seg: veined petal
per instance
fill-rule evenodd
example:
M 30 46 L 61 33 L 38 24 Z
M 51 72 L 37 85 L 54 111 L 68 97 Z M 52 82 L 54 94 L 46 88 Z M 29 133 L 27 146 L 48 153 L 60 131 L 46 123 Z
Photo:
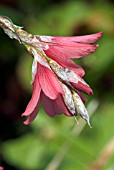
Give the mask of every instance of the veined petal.
M 49 47 L 46 51 L 45 49 L 45 53 L 51 53 L 52 56 L 53 54 L 53 52 L 57 54 L 56 55 L 67 58 L 79 58 L 90 54 L 95 51 L 98 46 L 99 45 L 94 45 L 90 44 L 93 43 L 99 39 L 102 35 L 102 32 L 99 32 L 99 33 L 83 36 L 78 36 L 64 37 L 54 36 L 56 37 L 51 37 L 51 41 L 49 43 Z
M 45 50 L 45 52 L 47 56 L 55 61 L 63 67 L 68 68 L 72 70 L 78 74 L 78 75 L 82 77 L 85 73 L 81 66 L 76 65 L 73 61 L 70 60 L 72 59 L 67 58 L 66 55 L 62 54 L 65 56 L 61 56 L 61 52 L 59 50 L 57 54 L 56 51 L 52 50 L 52 48 L 50 49 L 49 47 L 49 50 Z
M 39 100 L 41 89 L 38 79 L 38 78 L 36 75 L 34 80 L 33 87 L 33 92 L 32 97 L 27 106 L 25 112 L 21 115 L 23 116 L 27 116 L 31 114 L 33 112 L 37 105 Z
M 75 88 L 80 91 L 81 91 L 89 95 L 93 94 L 93 92 L 89 85 L 86 84 L 81 82 L 77 82 L 79 83 L 71 83 L 74 87 Z
M 38 113 L 40 106 L 40 98 L 37 104 L 32 113 L 31 113 L 26 121 L 24 121 L 24 124 L 27 125 L 29 124 L 34 120 Z
M 80 36 L 67 36 L 63 37 L 59 36 L 56 36 L 52 38 L 52 42 L 57 43 L 63 42 L 61 43 L 65 44 L 63 43 L 68 42 L 70 45 L 70 42 L 87 43 L 88 44 L 96 42 L 102 35 L 103 33 L 102 32 L 98 32 L 98 33 L 88 35 Z
M 88 94 L 91 94 L 92 92 L 88 84 L 79 76 L 73 71 L 67 68 L 65 68 L 61 67 L 58 63 L 52 60 L 49 62 L 52 69 L 60 79 L 66 83 L 67 85 L 71 85 L 71 84 L 76 88 Z
M 80 58 L 88 55 L 95 51 L 98 46 L 98 45 L 85 44 L 79 43 L 74 43 L 76 42 L 72 43 L 72 41 L 70 44 L 66 42 L 67 43 L 61 44 L 55 44 L 49 45 L 49 47 L 46 51 L 45 49 L 45 53 L 47 51 L 53 51 L 59 56 L 69 58 Z
M 41 97 L 43 106 L 43 107 L 46 113 L 51 117 L 53 117 L 58 114 L 64 114 L 68 116 L 73 116 L 71 113 L 70 114 L 66 107 L 60 94 L 58 96 L 55 100 L 53 100 L 49 98 L 48 98 L 43 92 Z
M 40 85 L 42 89 L 42 90 L 45 94 L 47 96 L 51 99 L 56 99 L 60 92 L 62 94 L 64 93 L 58 81 L 53 72 L 49 69 L 39 64 L 38 65 L 38 74 Z

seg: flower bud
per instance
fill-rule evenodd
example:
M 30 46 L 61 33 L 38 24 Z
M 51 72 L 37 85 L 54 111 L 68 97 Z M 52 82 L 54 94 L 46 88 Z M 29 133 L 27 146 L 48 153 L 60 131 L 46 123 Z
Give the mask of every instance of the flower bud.
M 91 127 L 89 120 L 89 116 L 87 110 L 84 105 L 79 95 L 75 92 L 73 92 L 73 96 L 74 104 L 78 114 L 84 119 L 85 119 L 90 127 Z
M 63 99 L 65 103 L 66 106 L 70 112 L 74 115 L 76 115 L 76 111 L 74 103 L 72 96 L 71 90 L 65 85 L 66 84 L 61 83 L 62 88 L 64 92 Z

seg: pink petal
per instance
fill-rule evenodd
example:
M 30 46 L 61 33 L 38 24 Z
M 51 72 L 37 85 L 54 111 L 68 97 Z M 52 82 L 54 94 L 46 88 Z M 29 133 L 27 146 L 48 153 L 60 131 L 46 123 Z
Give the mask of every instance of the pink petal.
M 39 100 L 41 89 L 38 79 L 37 75 L 36 74 L 33 84 L 33 92 L 32 97 L 27 106 L 25 112 L 21 115 L 23 116 L 27 116 L 31 114 L 34 110 L 36 107 Z
M 42 90 L 45 94 L 47 96 L 51 99 L 56 99 L 60 92 L 62 94 L 64 93 L 58 81 L 53 72 L 49 69 L 39 64 L 38 65 L 38 72 L 39 80 Z
M 37 104 L 32 113 L 31 113 L 26 121 L 24 121 L 24 124 L 27 125 L 29 124 L 34 120 L 38 113 L 40 106 L 40 99 Z
M 76 92 L 77 92 L 84 104 L 85 103 L 87 102 L 87 99 L 80 93 L 81 92 L 77 90 Z
M 45 50 L 45 52 L 47 56 L 55 61 L 63 67 L 68 68 L 72 70 L 77 74 L 82 77 L 85 73 L 83 69 L 79 66 L 77 65 L 63 54 L 65 56 L 61 56 L 61 52 L 59 50 L 57 54 L 56 51 L 52 50 L 52 48 L 50 49 L 49 47 L 49 50 Z
M 61 95 L 57 95 L 59 96 L 54 100 L 52 100 L 49 98 L 43 93 L 42 92 L 42 96 L 40 97 L 42 97 L 42 101 L 43 107 L 45 111 L 50 117 L 54 117 L 55 115 L 64 113 L 65 115 L 70 116 L 74 116 L 70 113 L 69 113 L 64 103 Z
M 77 82 L 79 83 L 71 83 L 76 89 L 85 93 L 89 95 L 93 94 L 93 92 L 91 88 L 87 85 L 81 82 Z
M 64 64 L 64 67 L 71 69 L 73 71 L 79 76 L 82 77 L 85 73 L 85 71 L 83 70 L 81 66 L 76 65 L 74 62 L 70 61 L 68 68 L 66 64 L 65 66 Z
M 70 42 L 68 43 L 72 42 L 85 43 L 87 43 L 88 44 L 96 42 L 102 35 L 104 33 L 100 32 L 98 33 L 89 35 L 79 36 L 71 36 L 69 37 L 65 36 L 67 37 L 63 37 L 57 36 L 53 37 L 52 42 L 56 43 L 60 43 L 60 42 L 64 44 L 66 42 Z
M 46 51 L 45 49 L 45 53 L 47 51 L 53 51 L 57 54 L 56 55 L 60 56 L 64 58 L 64 57 L 67 58 L 80 58 L 88 55 L 95 51 L 98 46 L 98 45 L 85 44 L 79 43 L 65 42 L 67 43 L 61 44 L 49 45 L 49 47 Z

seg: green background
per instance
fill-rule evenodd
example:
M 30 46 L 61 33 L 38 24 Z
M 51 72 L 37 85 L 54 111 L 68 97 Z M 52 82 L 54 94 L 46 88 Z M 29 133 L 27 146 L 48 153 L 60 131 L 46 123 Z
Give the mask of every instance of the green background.
M 37 117 L 33 123 L 27 126 L 22 124 L 24 118 L 21 118 L 21 114 L 24 110 L 31 96 L 31 85 L 30 87 L 32 58 L 28 53 L 23 46 L 19 44 L 16 40 L 11 40 L 0 28 L 0 161 L 1 165 L 5 167 L 5 170 L 68 170 L 114 170 L 114 97 L 114 2 L 106 0 L 83 1 L 67 0 L 38 0 L 0 0 L 0 15 L 8 16 L 16 24 L 24 27 L 24 29 L 31 33 L 41 35 L 59 35 L 63 36 L 68 35 L 84 35 L 103 31 L 103 37 L 98 42 L 100 45 L 96 52 L 82 59 L 75 59 L 74 61 L 83 67 L 87 73 L 84 77 L 94 91 L 94 95 L 87 97 L 88 101 L 86 105 L 89 110 L 89 114 L 92 113 L 91 120 L 92 129 L 91 130 L 87 124 L 80 132 L 84 122 L 83 119 L 78 126 L 75 122 L 74 118 L 70 118 L 63 115 L 52 118 L 48 117 L 41 107 L 41 109 Z M 75 129 L 75 133 L 72 133 L 72 129 Z M 113 144 L 110 143 L 111 140 Z

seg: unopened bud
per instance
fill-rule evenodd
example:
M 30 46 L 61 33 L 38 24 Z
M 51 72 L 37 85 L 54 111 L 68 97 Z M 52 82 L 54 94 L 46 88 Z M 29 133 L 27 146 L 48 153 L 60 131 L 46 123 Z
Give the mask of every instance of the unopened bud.
M 74 104 L 78 114 L 84 119 L 85 119 L 90 127 L 91 127 L 89 120 L 89 116 L 87 110 L 84 105 L 79 95 L 75 92 L 73 92 L 73 96 Z
M 72 96 L 72 94 L 70 90 L 65 84 L 61 83 L 62 88 L 64 92 L 63 99 L 65 103 L 66 106 L 71 113 L 75 115 L 76 113 L 74 102 Z

